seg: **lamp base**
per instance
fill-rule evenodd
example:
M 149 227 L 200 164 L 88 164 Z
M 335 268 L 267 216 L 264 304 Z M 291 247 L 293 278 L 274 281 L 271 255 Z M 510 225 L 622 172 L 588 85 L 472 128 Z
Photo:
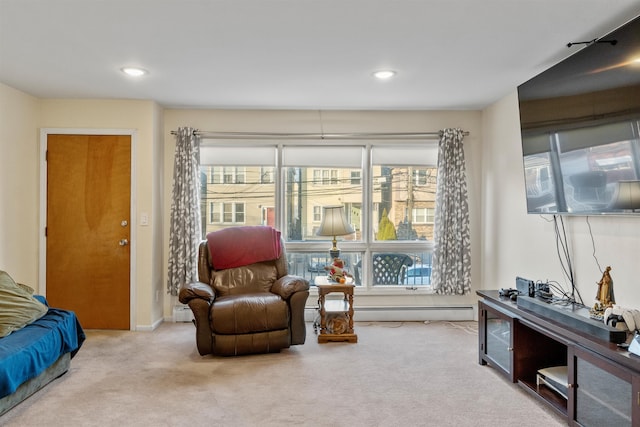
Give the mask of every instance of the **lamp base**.
M 336 248 L 333 248 L 329 250 L 329 253 L 332 259 L 337 258 L 339 258 L 340 254 L 340 250 Z

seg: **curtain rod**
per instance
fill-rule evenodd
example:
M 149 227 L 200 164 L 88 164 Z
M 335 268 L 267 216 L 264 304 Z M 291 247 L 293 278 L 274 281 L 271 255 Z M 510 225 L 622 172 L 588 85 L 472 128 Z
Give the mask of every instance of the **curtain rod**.
M 328 134 L 322 133 L 274 133 L 252 132 L 217 132 L 194 130 L 193 134 L 208 139 L 310 139 L 333 140 L 373 139 L 402 139 L 406 140 L 423 139 L 437 139 L 441 137 L 443 131 L 432 132 L 410 133 L 332 133 Z M 171 135 L 176 135 L 178 131 L 171 131 Z M 469 132 L 465 131 L 463 136 L 468 136 Z

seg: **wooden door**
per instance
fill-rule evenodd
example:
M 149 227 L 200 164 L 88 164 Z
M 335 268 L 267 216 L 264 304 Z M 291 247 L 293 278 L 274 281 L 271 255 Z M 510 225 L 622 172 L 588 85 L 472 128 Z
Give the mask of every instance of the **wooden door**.
M 47 142 L 46 296 L 51 306 L 71 310 L 76 313 L 83 327 L 89 329 L 130 329 L 130 249 L 131 135 L 68 135 L 48 134 Z

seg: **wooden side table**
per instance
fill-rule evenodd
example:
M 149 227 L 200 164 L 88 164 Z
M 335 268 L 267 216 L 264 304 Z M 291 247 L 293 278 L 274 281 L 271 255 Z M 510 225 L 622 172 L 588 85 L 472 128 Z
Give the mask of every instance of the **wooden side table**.
M 320 276 L 315 278 L 315 283 L 318 289 L 319 330 L 318 333 L 318 343 L 324 343 L 332 341 L 346 341 L 352 343 L 357 343 L 357 336 L 354 332 L 353 323 L 353 317 L 354 313 L 353 304 L 353 294 L 355 286 L 353 283 L 339 284 L 330 283 L 326 276 Z M 341 300 L 326 300 L 326 294 L 337 292 L 343 293 L 345 299 Z

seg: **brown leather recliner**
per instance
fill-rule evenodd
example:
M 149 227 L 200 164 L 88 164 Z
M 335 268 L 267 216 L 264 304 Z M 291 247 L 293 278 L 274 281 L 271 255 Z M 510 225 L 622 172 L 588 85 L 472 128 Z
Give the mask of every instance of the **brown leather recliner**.
M 304 309 L 309 293 L 309 282 L 301 277 L 288 275 L 287 263 L 284 244 L 281 240 L 281 254 L 278 259 L 254 263 L 249 265 L 221 270 L 217 270 L 213 267 L 207 242 L 203 241 L 199 247 L 198 267 L 199 282 L 184 284 L 179 291 L 179 301 L 190 306 L 195 318 L 197 348 L 201 355 L 212 354 L 227 356 L 244 354 L 277 352 L 292 345 L 304 344 L 306 336 L 306 327 L 304 319 Z

